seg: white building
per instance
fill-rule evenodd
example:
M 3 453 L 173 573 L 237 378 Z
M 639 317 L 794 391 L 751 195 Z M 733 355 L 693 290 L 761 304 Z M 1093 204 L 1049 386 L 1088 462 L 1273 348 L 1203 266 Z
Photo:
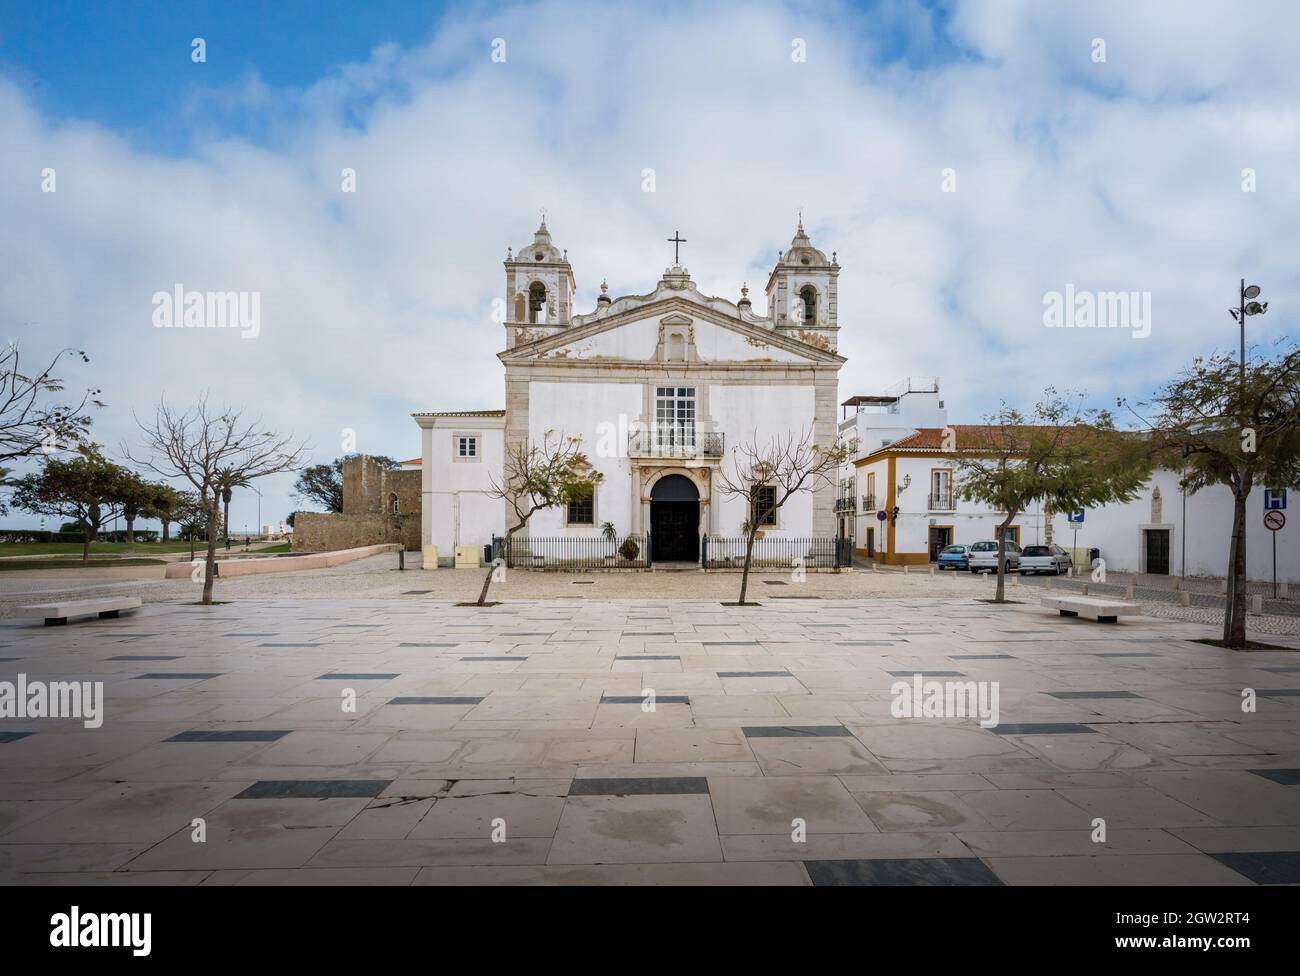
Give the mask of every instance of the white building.
M 777 435 L 809 432 L 815 444 L 835 443 L 838 371 L 846 360 L 837 354 L 837 262 L 813 246 L 800 223 L 789 250 L 779 256 L 766 284 L 767 313 L 756 314 L 744 286 L 737 301 L 702 294 L 681 265 L 668 268 L 650 293 L 612 298 L 604 285 L 593 312 L 574 314 L 576 283 L 566 252 L 554 246 L 544 221 L 530 241 L 505 261 L 505 350 L 498 354 L 506 370 L 505 410 L 416 414 L 423 436 L 422 537 L 427 561 L 448 562 L 453 546 L 481 546 L 504 530 L 504 503 L 487 494 L 493 477 L 499 480 L 505 444 L 540 444 L 548 432 L 581 438 L 583 450 L 602 478 L 591 501 L 536 513 L 525 532 L 532 537 L 595 536 L 608 521 L 618 534 L 652 535 L 655 562 L 697 559 L 702 534 L 737 536 L 748 516 L 744 499 L 725 497 L 716 484 L 720 470 L 737 479 L 733 449 L 739 442 L 765 444 Z M 835 485 L 824 484 L 787 502 L 764 532 L 771 537 L 833 536 Z
M 889 564 L 925 564 L 948 544 L 993 540 L 1004 516 L 979 503 L 962 501 L 955 491 L 957 454 L 980 443 L 983 425 L 920 425 L 896 438 L 893 426 L 886 437 L 878 436 L 876 424 L 892 423 L 907 415 L 908 396 L 900 397 L 898 412 L 869 415 L 887 418 L 859 425 L 860 413 L 841 424 L 842 435 L 852 430 L 868 444 L 852 461 L 857 499 L 853 533 L 855 550 Z M 1109 571 L 1220 577 L 1226 576 L 1232 520 L 1232 497 L 1226 486 L 1215 486 L 1184 496 L 1177 471 L 1157 470 L 1133 501 L 1086 510 L 1081 525 L 1070 524 L 1066 513 L 1053 513 L 1049 523 L 1040 507 L 1019 515 L 1010 527 L 1011 537 L 1022 546 L 1052 541 L 1075 551 L 1076 565 L 1087 566 L 1088 549 L 1098 549 Z M 1258 488 L 1249 499 L 1247 517 L 1247 578 L 1254 580 L 1272 579 L 1275 540 L 1278 581 L 1300 582 L 1300 546 L 1295 541 L 1296 527 L 1286 526 L 1277 537 L 1263 525 L 1264 491 Z M 943 409 L 935 383 L 933 404 L 921 400 L 917 416 Z

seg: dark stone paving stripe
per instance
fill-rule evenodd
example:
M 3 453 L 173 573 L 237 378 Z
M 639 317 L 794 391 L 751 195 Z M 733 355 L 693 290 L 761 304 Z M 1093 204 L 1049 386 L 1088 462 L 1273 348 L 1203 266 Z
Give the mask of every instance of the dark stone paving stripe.
M 742 727 L 744 735 L 748 738 L 822 737 L 851 737 L 852 733 L 846 728 L 842 726 L 795 726 L 764 726 Z
M 1012 655 L 1004 654 L 989 654 L 985 655 L 949 655 L 950 659 L 955 660 L 986 660 L 1015 659 Z
M 317 680 L 389 680 L 400 676 L 400 673 L 327 673 L 319 676 Z
M 786 581 L 777 581 L 766 580 L 762 581 L 764 585 L 782 586 L 788 585 Z
M 1246 852 L 1210 853 L 1211 857 L 1259 885 L 1300 884 L 1300 851 L 1278 851 L 1274 852 Z
M 235 797 L 235 799 L 323 798 L 372 798 L 378 796 L 393 780 L 268 780 L 256 782 Z
M 1300 673 L 1300 666 L 1267 666 L 1260 669 L 1267 672 L 1278 673 Z
M 0 657 L 0 663 L 7 663 L 16 661 L 23 660 L 23 658 L 19 657 Z
M 836 642 L 837 646 L 891 646 L 897 642 L 907 642 L 904 640 L 899 641 L 891 640 L 864 640 L 860 641 L 846 641 Z
M 470 661 L 514 662 L 527 661 L 528 656 L 492 656 L 484 655 L 482 656 L 463 656 L 458 659 L 463 662 Z
M 1253 769 L 1247 771 L 1279 784 L 1289 786 L 1300 785 L 1300 769 Z
M 161 661 L 178 660 L 182 656 L 154 655 L 120 655 L 106 659 L 110 661 Z
M 1001 886 L 1002 882 L 980 859 L 973 858 L 944 858 L 840 860 L 804 861 L 804 865 L 814 886 Z
M 640 704 L 647 700 L 644 696 L 615 696 L 601 695 L 600 704 Z M 689 697 L 685 695 L 659 695 L 654 698 L 654 702 L 658 704 L 689 704 Z
M 312 642 L 292 643 L 276 642 L 278 643 L 263 643 L 258 645 L 259 647 L 280 648 L 292 648 L 309 647 L 313 648 L 323 646 L 319 643 Z
M 394 705 L 476 705 L 483 701 L 484 696 L 404 696 L 391 699 L 387 704 Z
M 221 673 L 185 672 L 159 672 L 155 673 L 148 673 L 136 676 L 135 680 L 205 680 L 221 676 Z
M 720 671 L 716 674 L 721 678 L 748 678 L 771 677 L 792 677 L 791 673 L 787 671 Z
M 680 655 L 616 655 L 615 660 L 629 661 L 648 660 L 673 660 L 680 661 Z
M 335 624 L 335 628 L 368 628 L 381 627 L 385 625 L 379 623 L 367 624 L 345 623 Z
M 662 636 L 673 636 L 675 632 L 634 632 L 624 631 L 620 636 L 627 637 Z
M 1127 691 L 1066 691 L 1062 692 L 1048 692 L 1049 696 L 1062 700 L 1123 699 L 1139 699 L 1143 697 Z
M 36 734 L 35 732 L 21 731 L 0 731 L 0 744 L 4 744 L 11 743 Z
M 427 594 L 433 592 L 430 590 L 412 590 L 410 591 L 404 591 L 402 595 L 422 595 Z
M 289 734 L 291 730 L 253 730 L 207 731 L 197 730 L 182 732 L 163 741 L 168 742 L 267 742 L 276 741 Z
M 990 729 L 994 734 L 1005 735 L 1075 734 L 1083 734 L 1096 733 L 1095 729 L 1076 723 L 1025 723 L 1021 724 L 1001 724 Z
M 658 778 L 631 778 L 575 779 L 570 787 L 569 796 L 675 795 L 708 793 L 707 779 L 703 777 L 662 777 Z
M 924 677 L 963 677 L 964 673 L 959 671 L 943 670 L 912 670 L 908 671 L 891 671 L 887 672 L 892 676 L 897 677 L 911 677 L 917 675 Z
M 1266 697 L 1291 697 L 1300 696 L 1300 688 L 1280 688 L 1278 689 L 1257 689 L 1256 695 Z

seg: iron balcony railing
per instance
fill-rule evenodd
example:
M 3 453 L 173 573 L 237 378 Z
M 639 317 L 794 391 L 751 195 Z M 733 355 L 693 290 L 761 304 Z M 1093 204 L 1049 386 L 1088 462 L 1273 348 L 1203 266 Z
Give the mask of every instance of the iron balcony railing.
M 855 504 L 855 498 L 852 496 L 841 496 L 836 499 L 835 506 L 835 511 L 839 513 L 856 511 Z
M 928 510 L 933 511 L 954 511 L 954 500 L 953 493 L 950 491 L 945 493 L 930 494 L 928 498 Z
M 874 494 L 866 494 L 862 496 L 862 510 L 866 512 L 872 512 L 876 510 L 876 499 Z
M 705 432 L 689 427 L 669 427 L 634 430 L 629 433 L 628 454 L 634 456 L 667 457 L 694 457 L 719 458 L 723 455 L 725 438 L 723 432 Z

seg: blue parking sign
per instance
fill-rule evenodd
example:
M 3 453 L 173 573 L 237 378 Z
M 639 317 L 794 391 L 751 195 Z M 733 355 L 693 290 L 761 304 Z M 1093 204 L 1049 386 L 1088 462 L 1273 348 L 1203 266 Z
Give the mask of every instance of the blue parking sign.
M 1287 500 L 1286 489 L 1265 489 L 1264 494 L 1264 509 L 1284 511 L 1287 506 Z
M 1067 521 L 1071 524 L 1081 524 L 1084 522 L 1085 514 L 1085 510 L 1082 508 L 1067 514 Z

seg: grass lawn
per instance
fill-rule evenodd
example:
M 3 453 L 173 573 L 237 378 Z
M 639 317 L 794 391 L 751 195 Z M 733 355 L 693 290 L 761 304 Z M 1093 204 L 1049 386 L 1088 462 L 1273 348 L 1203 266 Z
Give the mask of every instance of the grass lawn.
M 163 560 L 131 557 L 109 559 L 93 558 L 83 562 L 80 558 L 22 559 L 0 560 L 0 572 L 110 567 L 139 566 L 151 565 L 156 566 L 164 565 Z
M 91 555 L 121 554 L 146 557 L 152 555 L 190 551 L 190 542 L 172 540 L 166 543 L 139 543 L 95 542 L 90 547 Z M 0 557 L 9 556 L 66 555 L 80 557 L 82 550 L 82 542 L 55 542 L 51 543 L 0 543 Z M 195 541 L 196 553 L 206 549 L 206 542 Z M 242 543 L 237 547 L 232 543 L 232 552 L 237 548 L 242 550 Z M 218 550 L 223 552 L 223 548 L 219 543 Z

